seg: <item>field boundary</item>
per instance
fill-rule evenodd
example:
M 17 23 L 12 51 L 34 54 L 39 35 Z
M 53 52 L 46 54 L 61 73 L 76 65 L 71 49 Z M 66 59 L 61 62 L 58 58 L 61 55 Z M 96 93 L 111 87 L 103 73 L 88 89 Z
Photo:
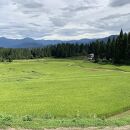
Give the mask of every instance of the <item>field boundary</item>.
M 128 126 L 116 127 L 105 127 L 101 128 L 99 127 L 95 127 L 81 128 L 57 128 L 49 129 L 43 128 L 45 129 L 38 129 L 41 130 L 130 130 L 130 125 L 126 125 Z M 7 128 L 6 130 L 32 130 L 34 129 L 29 129 L 15 128 Z M 0 130 L 4 130 L 6 129 L 0 129 Z

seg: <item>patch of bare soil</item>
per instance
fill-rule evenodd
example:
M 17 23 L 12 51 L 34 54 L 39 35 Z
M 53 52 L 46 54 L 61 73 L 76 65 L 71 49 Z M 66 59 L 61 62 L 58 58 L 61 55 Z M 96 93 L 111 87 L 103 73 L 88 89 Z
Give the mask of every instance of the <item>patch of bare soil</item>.
M 86 128 L 58 128 L 55 130 L 130 130 L 130 126 L 123 126 L 121 127 L 112 127 L 98 128 L 94 127 Z M 52 129 L 50 130 L 54 130 L 56 129 Z M 44 129 L 47 130 L 49 129 Z
M 110 118 L 110 119 L 114 119 L 123 118 L 129 116 L 130 116 L 130 110 L 123 112 L 118 114 L 111 117 Z
M 85 128 L 64 128 L 50 129 L 40 129 L 43 130 L 130 130 L 130 126 L 123 126 L 121 127 L 111 127 L 99 128 L 95 127 Z M 30 129 L 19 129 L 21 128 L 17 129 L 13 128 L 9 128 L 7 129 L 0 129 L 1 130 L 32 130 Z M 36 129 L 35 128 L 35 130 L 36 130 Z M 39 129 L 38 128 L 38 130 L 39 130 Z

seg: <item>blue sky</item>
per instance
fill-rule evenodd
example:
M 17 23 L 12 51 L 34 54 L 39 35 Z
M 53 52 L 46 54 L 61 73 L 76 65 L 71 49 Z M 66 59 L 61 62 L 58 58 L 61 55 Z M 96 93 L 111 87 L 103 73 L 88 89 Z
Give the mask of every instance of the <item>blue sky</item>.
M 118 34 L 121 28 L 126 32 L 130 31 L 130 0 L 0 0 L 0 36 L 10 38 L 22 38 L 29 37 L 37 39 L 57 39 L 66 40 L 86 38 L 93 38 L 104 37 L 113 34 Z

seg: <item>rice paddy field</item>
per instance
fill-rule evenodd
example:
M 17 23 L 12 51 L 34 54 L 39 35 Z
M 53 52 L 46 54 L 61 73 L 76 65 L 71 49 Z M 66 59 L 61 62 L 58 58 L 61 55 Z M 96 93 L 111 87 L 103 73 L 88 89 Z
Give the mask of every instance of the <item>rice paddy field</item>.
M 28 60 L 15 61 L 11 63 L 0 63 L 0 113 L 20 116 L 29 115 L 36 117 L 43 117 L 47 115 L 52 116 L 56 118 L 71 118 L 79 116 L 82 117 L 86 117 L 94 115 L 100 116 L 110 116 L 130 109 L 130 66 L 125 66 L 103 65 L 99 64 L 91 63 L 85 60 L 56 59 L 43 59 L 41 60 Z
M 16 61 L 10 63 L 0 63 L 0 127 L 10 127 L 35 128 L 42 128 L 65 127 L 85 127 L 92 126 L 125 125 L 129 125 L 130 123 L 130 66 L 122 66 L 107 64 L 98 64 L 90 62 L 86 60 L 62 59 L 53 59 L 22 60 Z

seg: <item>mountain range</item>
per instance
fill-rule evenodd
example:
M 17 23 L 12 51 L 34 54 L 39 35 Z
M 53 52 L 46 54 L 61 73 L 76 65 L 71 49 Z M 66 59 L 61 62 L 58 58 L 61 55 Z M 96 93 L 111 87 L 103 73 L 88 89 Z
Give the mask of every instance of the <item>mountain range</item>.
M 63 43 L 78 43 L 76 44 L 86 43 L 86 44 L 97 40 L 106 42 L 108 39 L 108 38 L 112 39 L 117 37 L 117 35 L 111 35 L 111 36 L 103 38 L 97 39 L 88 39 L 72 40 L 68 41 L 56 40 L 35 40 L 31 38 L 17 39 L 9 39 L 4 37 L 0 37 L 0 47 L 7 48 L 36 48 L 43 47 L 49 45 L 53 45 Z

